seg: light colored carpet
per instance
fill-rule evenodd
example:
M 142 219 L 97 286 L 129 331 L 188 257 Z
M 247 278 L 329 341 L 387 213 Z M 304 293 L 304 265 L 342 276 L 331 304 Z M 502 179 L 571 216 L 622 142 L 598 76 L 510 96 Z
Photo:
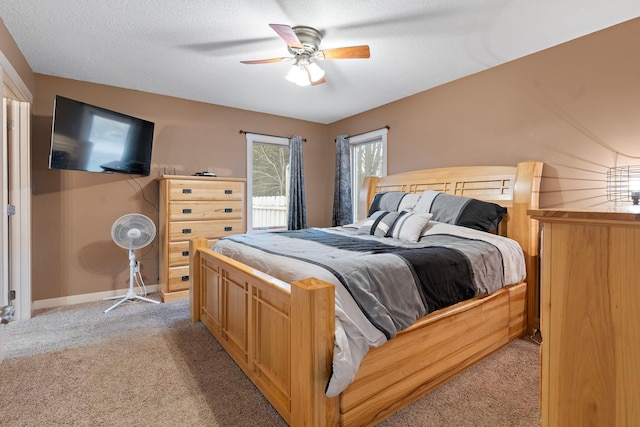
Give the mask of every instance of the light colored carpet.
M 179 301 L 157 305 L 144 302 L 127 303 L 106 314 L 101 312 L 112 304 L 110 300 L 40 311 L 31 320 L 11 322 L 7 327 L 7 351 L 0 369 L 0 426 L 282 426 L 286 424 L 218 344 L 202 324 L 189 322 L 188 301 Z M 532 341 L 518 340 L 383 422 L 380 426 L 538 426 L 540 418 L 538 405 L 539 347 Z

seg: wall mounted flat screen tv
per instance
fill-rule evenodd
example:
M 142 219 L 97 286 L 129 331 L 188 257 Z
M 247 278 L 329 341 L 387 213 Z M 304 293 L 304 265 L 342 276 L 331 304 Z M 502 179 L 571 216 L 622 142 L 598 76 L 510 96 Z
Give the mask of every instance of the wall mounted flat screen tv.
M 54 105 L 51 145 L 49 169 L 77 170 L 94 172 L 135 174 L 147 176 L 150 172 L 154 127 L 154 123 L 124 114 L 56 95 Z

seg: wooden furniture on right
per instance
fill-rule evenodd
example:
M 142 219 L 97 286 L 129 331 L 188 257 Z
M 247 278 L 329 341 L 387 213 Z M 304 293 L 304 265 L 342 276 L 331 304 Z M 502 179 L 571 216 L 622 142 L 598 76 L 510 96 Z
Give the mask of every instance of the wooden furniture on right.
M 638 262 L 640 258 L 640 209 L 625 208 L 613 209 L 606 211 L 572 210 L 532 210 L 531 215 L 543 224 L 541 325 L 542 337 L 541 394 L 542 426 L 589 426 L 616 427 L 640 425 L 640 285 Z
M 159 225 L 160 247 L 160 281 L 159 292 L 163 302 L 189 298 L 189 239 L 197 236 L 206 238 L 210 247 L 221 237 L 246 232 L 245 199 L 245 179 L 191 176 L 164 175 L 158 178 L 160 182 L 160 202 Z
M 381 346 L 370 350 L 362 361 L 355 380 L 337 398 L 327 398 L 325 391 L 331 372 L 335 319 L 334 285 L 313 278 L 287 283 L 211 250 L 204 239 L 192 239 L 190 264 L 191 280 L 190 308 L 193 321 L 202 321 L 228 353 L 287 422 L 293 426 L 363 426 L 377 423 L 510 342 L 537 327 L 537 306 L 538 223 L 527 215 L 527 210 L 537 208 L 542 162 L 522 162 L 518 166 L 484 167 L 457 167 L 417 171 L 366 180 L 363 192 L 368 206 L 375 193 L 387 191 L 422 192 L 429 189 L 491 201 L 507 207 L 508 214 L 501 224 L 501 232 L 517 241 L 523 249 L 527 270 L 527 281 L 500 289 L 489 296 L 474 298 L 429 314 Z

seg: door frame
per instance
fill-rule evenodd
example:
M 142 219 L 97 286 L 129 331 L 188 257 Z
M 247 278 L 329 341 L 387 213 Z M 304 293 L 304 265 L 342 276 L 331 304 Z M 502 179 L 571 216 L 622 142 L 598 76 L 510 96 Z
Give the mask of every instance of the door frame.
M 8 202 L 8 178 L 7 169 L 8 171 L 6 133 L 4 130 L 0 136 L 0 190 L 0 219 L 0 293 L 0 307 L 7 305 L 9 303 L 8 298 L 9 283 L 8 264 L 9 266 L 8 251 L 9 242 L 8 235 L 8 221 L 6 209 Z M 4 326 L 0 324 L 0 363 L 3 361 L 5 352 L 4 333 Z M 4 98 L 2 98 L 2 104 L 0 107 L 0 124 L 4 124 L 6 111 Z M 3 71 L 0 67 L 0 82 L 2 79 Z
M 4 260 L 0 260 L 4 268 L 10 265 L 8 278 L 10 289 L 16 290 L 16 298 L 13 303 L 15 310 L 15 320 L 23 320 L 31 318 L 32 301 L 31 282 L 31 223 L 32 219 L 31 210 L 31 113 L 30 108 L 33 102 L 33 95 L 5 55 L 0 50 L 0 75 L 2 83 L 2 96 L 19 102 L 13 107 L 19 116 L 19 120 L 14 120 L 14 130 L 19 134 L 12 142 L 12 147 L 9 151 L 8 168 L 7 172 L 8 182 L 1 183 L 3 195 L 8 190 L 7 201 L 14 205 L 17 213 L 9 223 L 9 230 L 8 253 L 2 255 Z M 4 219 L 7 214 L 7 205 L 3 204 L 0 208 Z M 8 295 L 3 295 L 0 301 L 8 299 Z
M 13 302 L 15 310 L 15 319 L 20 320 L 31 318 L 31 216 L 30 143 L 29 145 L 31 124 L 30 103 L 11 99 L 7 103 L 8 137 L 8 198 L 9 204 L 15 206 L 16 213 L 8 219 L 9 236 L 9 288 L 16 292 L 16 298 Z

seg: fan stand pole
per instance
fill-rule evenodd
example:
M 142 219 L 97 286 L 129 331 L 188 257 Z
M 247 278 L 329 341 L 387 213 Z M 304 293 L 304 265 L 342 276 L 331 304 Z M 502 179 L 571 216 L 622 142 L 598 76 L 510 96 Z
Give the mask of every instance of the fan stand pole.
M 139 299 L 145 301 L 153 303 L 159 304 L 159 301 L 154 300 L 137 295 L 134 290 L 135 274 L 136 265 L 135 254 L 135 250 L 130 248 L 129 253 L 130 279 L 130 283 L 129 288 L 126 295 L 104 298 L 105 300 L 109 300 L 120 299 L 109 308 L 104 311 L 104 313 L 107 313 L 120 305 L 126 301 Z

